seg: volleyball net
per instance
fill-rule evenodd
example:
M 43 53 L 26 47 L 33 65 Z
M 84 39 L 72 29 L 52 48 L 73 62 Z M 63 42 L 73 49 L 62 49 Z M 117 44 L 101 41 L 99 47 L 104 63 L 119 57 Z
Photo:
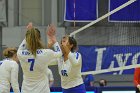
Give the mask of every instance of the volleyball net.
M 92 74 L 100 74 L 115 71 L 120 71 L 121 74 L 123 70 L 132 69 L 140 66 L 139 62 L 139 54 L 140 56 L 139 49 L 140 47 L 138 46 L 139 44 L 140 39 L 138 34 L 139 34 L 138 30 L 140 30 L 140 28 L 138 22 L 124 21 L 126 22 L 111 22 L 113 23 L 108 22 L 109 25 L 104 24 L 105 22 L 101 23 L 104 19 L 108 18 L 112 15 L 127 7 L 137 1 L 138 0 L 128 0 L 128 1 L 114 9 L 102 16 L 88 24 L 70 33 L 70 36 L 74 36 L 80 43 L 79 45 L 83 45 L 83 47 L 78 49 L 84 49 L 83 53 L 84 57 L 87 55 L 88 55 L 88 52 L 93 52 L 97 54 L 92 56 L 94 61 L 91 61 L 92 59 L 88 57 L 87 56 L 87 61 L 85 62 L 88 62 L 88 58 L 89 58 L 90 62 L 93 62 L 94 62 L 94 64 L 95 65 L 89 66 L 94 68 L 91 70 L 89 70 L 89 69 L 82 72 L 83 75 Z M 114 58 L 114 60 L 118 60 L 118 63 L 115 63 L 116 61 L 107 60 L 110 56 L 108 56 L 110 53 L 115 54 L 111 56 Z M 87 54 L 85 54 L 86 49 L 85 45 L 91 45 L 95 47 L 91 47 L 87 46 L 88 49 L 87 50 L 91 50 L 92 51 L 88 51 Z M 111 61 L 110 64 L 111 65 L 105 66 L 107 62 L 104 61 Z M 104 49 L 109 50 L 109 52 L 104 52 L 103 48 Z M 106 26 L 103 26 L 97 25 L 100 24 L 100 23 L 105 25 Z M 90 56 L 93 53 L 90 53 L 89 53 Z M 104 53 L 105 57 L 102 56 Z M 83 64 L 85 65 L 89 63 L 87 63 Z M 96 56 L 97 57 L 94 57 L 93 56 Z M 129 63 L 127 62 L 128 60 L 129 62 Z M 117 65 L 117 66 L 114 65 L 118 64 Z M 105 65 L 104 66 L 104 67 L 101 66 Z M 114 48 L 109 48 L 112 47 Z M 121 52 L 116 52 L 119 51 Z M 104 32 L 103 30 L 104 28 Z M 117 49 L 116 47 L 117 45 Z

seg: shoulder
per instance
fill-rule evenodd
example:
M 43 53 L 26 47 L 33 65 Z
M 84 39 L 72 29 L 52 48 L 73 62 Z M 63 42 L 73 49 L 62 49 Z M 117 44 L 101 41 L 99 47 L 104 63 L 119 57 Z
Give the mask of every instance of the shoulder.
M 13 67 L 18 66 L 18 63 L 15 61 L 14 60 L 10 61 L 10 62 Z
M 78 52 L 71 52 L 68 54 L 76 55 L 79 54 L 77 55 L 82 55 Z
M 18 63 L 16 61 L 12 60 L 5 60 L 6 65 L 11 68 L 18 68 Z
M 81 57 L 81 54 L 78 52 L 70 52 L 68 56 L 72 56 L 77 58 Z
M 12 60 L 4 60 L 3 59 L 2 64 L 6 64 L 4 65 L 9 68 L 13 68 L 18 67 L 18 65 L 16 61 Z
M 77 52 L 75 52 L 75 55 L 77 55 L 81 56 L 81 53 Z

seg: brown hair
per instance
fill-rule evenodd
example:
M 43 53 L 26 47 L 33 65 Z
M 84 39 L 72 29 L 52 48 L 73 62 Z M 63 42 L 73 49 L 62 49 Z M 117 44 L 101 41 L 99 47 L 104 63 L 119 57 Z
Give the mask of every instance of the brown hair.
M 76 50 L 77 46 L 77 42 L 75 38 L 74 37 L 70 37 L 69 35 L 69 42 L 71 46 L 73 43 L 73 47 L 71 48 L 71 52 L 74 52 Z
M 7 58 L 9 58 L 13 57 L 13 55 L 17 53 L 17 52 L 16 48 L 5 48 L 7 49 L 3 50 L 3 56 Z
M 43 43 L 42 45 L 40 32 L 37 28 L 33 28 L 29 30 L 26 32 L 26 37 L 27 47 L 32 54 L 36 57 L 36 50 L 39 49 L 44 48 Z

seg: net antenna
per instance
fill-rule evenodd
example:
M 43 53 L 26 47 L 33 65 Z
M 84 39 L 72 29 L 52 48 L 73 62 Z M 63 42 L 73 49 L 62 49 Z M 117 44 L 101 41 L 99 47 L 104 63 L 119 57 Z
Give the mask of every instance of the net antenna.
M 104 15 L 97 19 L 86 25 L 75 31 L 71 33 L 70 32 L 70 36 L 75 36 L 75 34 L 76 34 L 91 26 L 100 21 L 115 13 L 120 10 L 131 4 L 136 1 L 138 0 L 129 0 L 129 1 L 120 6 L 113 10 Z

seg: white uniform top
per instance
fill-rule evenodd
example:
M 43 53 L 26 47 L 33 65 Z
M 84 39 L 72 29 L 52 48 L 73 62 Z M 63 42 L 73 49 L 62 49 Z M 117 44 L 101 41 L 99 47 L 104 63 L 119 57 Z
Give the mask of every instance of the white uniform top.
M 61 84 L 62 88 L 67 89 L 75 87 L 81 84 L 83 84 L 83 80 L 81 76 L 81 67 L 82 61 L 81 54 L 77 52 L 72 53 L 71 51 L 68 56 L 68 60 L 64 62 L 64 59 L 63 58 L 59 59 L 58 58 L 58 63 L 59 73 L 61 77 Z
M 10 93 L 10 82 L 13 89 L 14 93 L 20 93 L 19 88 L 18 78 L 18 74 L 19 66 L 18 65 L 14 60 L 10 59 L 6 59 L 2 61 L 0 61 L 0 93 Z
M 50 81 L 54 81 L 53 74 L 52 72 L 48 67 L 47 72 L 48 80 Z
M 49 84 L 48 79 L 46 73 L 46 68 L 48 64 L 49 64 L 52 59 L 57 58 L 62 56 L 62 54 L 59 44 L 57 43 L 54 44 L 55 49 L 57 49 L 57 52 L 55 52 L 49 49 L 38 49 L 37 52 L 36 59 L 26 48 L 26 40 L 23 40 L 23 41 L 19 47 L 17 54 L 18 54 L 18 57 L 20 61 L 23 72 L 23 78 L 22 89 L 22 93 L 50 93 Z

